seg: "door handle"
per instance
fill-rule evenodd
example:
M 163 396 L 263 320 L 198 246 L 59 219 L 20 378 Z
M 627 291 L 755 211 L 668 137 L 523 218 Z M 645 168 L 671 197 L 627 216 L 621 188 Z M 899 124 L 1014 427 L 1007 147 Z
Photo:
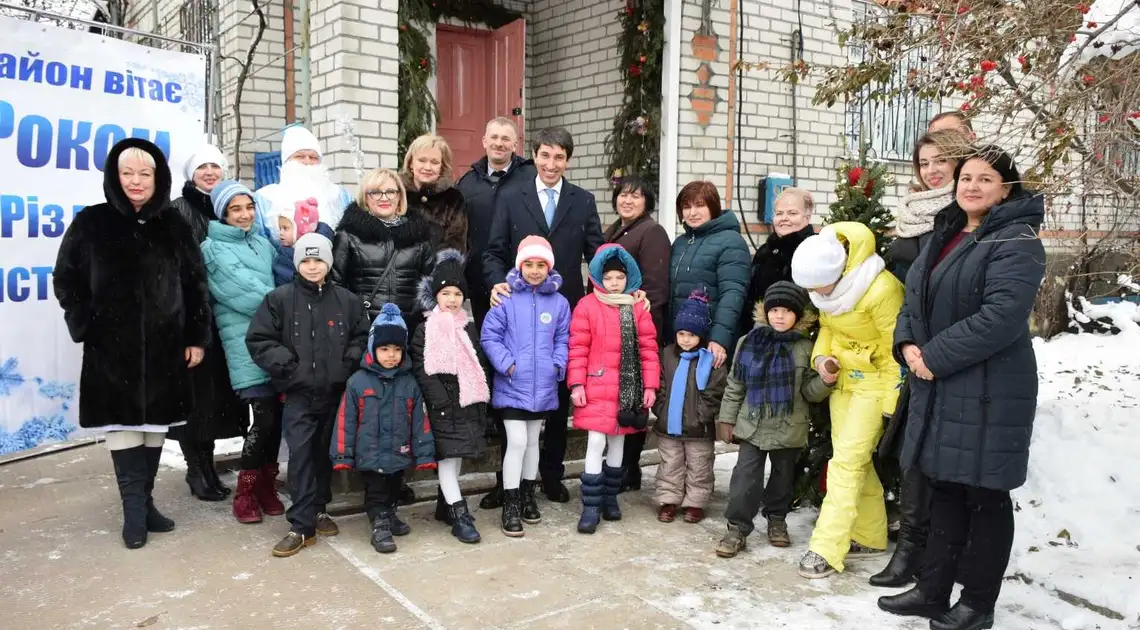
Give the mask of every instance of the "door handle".
M 511 115 L 516 116 L 521 116 L 523 112 L 521 107 L 517 107 L 512 109 Z

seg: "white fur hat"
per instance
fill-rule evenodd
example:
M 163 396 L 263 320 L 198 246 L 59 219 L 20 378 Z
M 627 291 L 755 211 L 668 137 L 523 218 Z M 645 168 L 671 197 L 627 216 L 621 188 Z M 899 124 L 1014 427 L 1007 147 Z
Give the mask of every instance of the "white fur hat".
M 842 275 L 847 261 L 847 253 L 844 247 L 839 241 L 835 230 L 829 226 L 825 226 L 818 234 L 808 237 L 798 246 L 793 255 L 791 267 L 794 283 L 806 289 L 813 289 L 826 286 L 838 282 Z
M 221 167 L 223 174 L 221 179 L 225 179 L 228 168 L 228 161 L 224 155 L 218 148 L 208 143 L 203 145 L 193 153 L 184 166 L 184 178 L 189 181 L 193 179 L 193 175 L 196 170 L 203 165 L 213 163 Z
M 282 163 L 286 162 L 297 152 L 303 150 L 311 150 L 323 157 L 319 142 L 313 133 L 304 127 L 298 124 L 285 128 L 281 145 L 281 157 Z

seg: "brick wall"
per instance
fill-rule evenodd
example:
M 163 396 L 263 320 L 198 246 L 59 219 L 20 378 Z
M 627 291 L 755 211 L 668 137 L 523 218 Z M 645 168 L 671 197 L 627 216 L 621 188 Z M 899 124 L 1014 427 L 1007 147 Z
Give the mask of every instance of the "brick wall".
M 574 153 L 566 178 L 596 195 L 604 226 L 617 219 L 610 207 L 610 177 L 605 142 L 621 104 L 622 92 L 617 45 L 620 27 L 616 17 L 624 6 L 623 0 L 535 0 L 529 4 L 528 26 L 528 133 L 550 126 L 563 126 L 572 134 L 575 142 Z M 521 152 L 529 153 L 529 146 Z

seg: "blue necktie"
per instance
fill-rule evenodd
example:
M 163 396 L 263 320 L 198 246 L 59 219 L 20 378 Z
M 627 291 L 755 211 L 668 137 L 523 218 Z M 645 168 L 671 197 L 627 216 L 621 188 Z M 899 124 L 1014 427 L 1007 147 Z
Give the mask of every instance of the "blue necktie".
M 544 209 L 544 213 L 548 228 L 552 228 L 556 207 L 556 203 L 555 198 L 556 190 L 552 188 L 545 189 L 546 194 L 547 192 L 548 200 Z

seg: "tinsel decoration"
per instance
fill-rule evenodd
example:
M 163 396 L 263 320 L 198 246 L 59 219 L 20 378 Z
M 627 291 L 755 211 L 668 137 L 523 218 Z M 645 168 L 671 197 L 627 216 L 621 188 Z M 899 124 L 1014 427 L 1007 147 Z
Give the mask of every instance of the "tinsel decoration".
M 617 16 L 622 28 L 618 42 L 623 88 L 623 102 L 614 120 L 612 131 L 606 142 L 606 151 L 610 158 L 611 180 L 616 183 L 623 175 L 641 175 L 653 188 L 658 184 L 661 128 L 662 66 L 664 47 L 664 0 L 627 0 L 626 6 Z
M 410 144 L 415 138 L 428 132 L 440 119 L 437 103 L 429 88 L 429 80 L 435 74 L 436 64 L 430 48 L 430 32 L 441 19 L 454 18 L 469 24 L 483 24 L 492 28 L 498 28 L 520 18 L 521 14 L 501 6 L 492 0 L 400 0 L 398 15 L 399 30 L 398 47 L 401 60 L 399 68 L 398 121 L 398 140 L 399 154 L 403 155 Z

